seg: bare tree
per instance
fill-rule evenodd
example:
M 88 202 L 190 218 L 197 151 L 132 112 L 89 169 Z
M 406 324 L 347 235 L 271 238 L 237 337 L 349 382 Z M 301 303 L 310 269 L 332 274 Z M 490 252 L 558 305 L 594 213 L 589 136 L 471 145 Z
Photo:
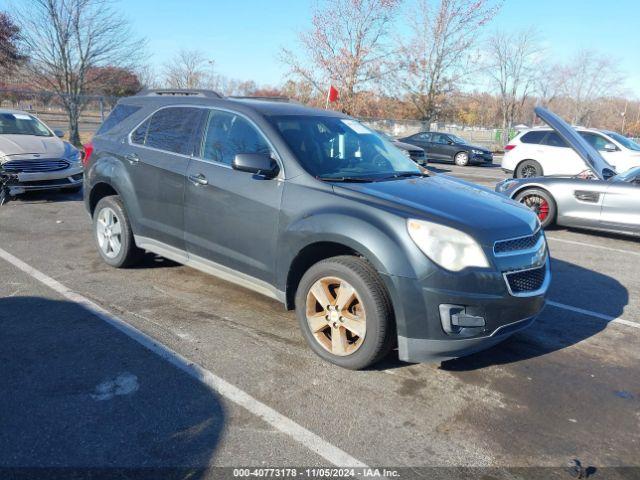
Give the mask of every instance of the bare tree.
M 615 61 L 609 57 L 592 50 L 581 50 L 573 58 L 564 69 L 563 75 L 565 79 L 563 93 L 571 99 L 573 107 L 571 116 L 574 124 L 584 124 L 588 123 L 597 105 L 597 101 L 604 97 L 613 97 L 622 93 L 622 86 L 624 82 L 624 77 L 621 73 Z
M 80 145 L 78 122 L 80 114 L 87 101 L 86 94 L 91 84 L 87 73 L 96 67 L 111 66 L 131 69 L 142 54 L 144 42 L 134 39 L 126 21 L 113 9 L 111 0 L 27 0 L 16 11 L 16 17 L 23 33 L 23 41 L 30 57 L 29 68 L 38 87 L 56 92 L 69 117 L 70 142 Z
M 358 106 L 358 93 L 362 90 L 381 78 L 389 50 L 385 44 L 388 28 L 399 3 L 399 0 L 327 0 L 322 8 L 317 7 L 312 18 L 312 28 L 298 35 L 302 51 L 300 56 L 285 48 L 281 51 L 281 60 L 290 68 L 290 75 L 294 78 L 308 82 L 319 92 L 326 92 L 331 84 L 335 85 L 340 93 L 340 107 L 350 113 L 356 113 Z
M 498 31 L 489 38 L 487 53 L 487 71 L 497 90 L 502 118 L 502 140 L 505 145 L 508 141 L 509 131 L 529 96 L 533 93 L 539 73 L 539 66 L 542 51 L 539 45 L 537 32 L 532 28 L 513 34 Z
M 6 13 L 0 11 L 0 73 L 3 77 L 8 74 L 26 58 L 20 50 L 19 42 L 20 36 L 20 29 Z
M 398 62 L 394 75 L 389 77 L 398 96 L 407 95 L 422 120 L 427 121 L 433 120 L 441 110 L 446 97 L 458 87 L 465 77 L 479 70 L 474 64 L 478 59 L 473 57 L 473 47 L 477 41 L 480 31 L 497 12 L 499 6 L 492 5 L 486 0 L 418 0 L 415 8 L 411 10 L 408 21 L 412 34 L 407 40 L 399 39 Z
M 164 83 L 171 88 L 179 88 L 188 89 L 207 88 L 212 81 L 214 60 L 206 58 L 204 53 L 198 50 L 188 50 L 182 49 L 173 58 L 164 65 Z

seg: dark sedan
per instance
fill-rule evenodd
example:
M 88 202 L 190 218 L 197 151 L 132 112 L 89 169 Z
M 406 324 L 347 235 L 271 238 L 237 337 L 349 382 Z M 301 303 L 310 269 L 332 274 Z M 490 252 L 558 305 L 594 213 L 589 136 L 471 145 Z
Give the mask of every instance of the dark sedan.
M 427 159 L 426 154 L 424 149 L 418 146 L 411 144 L 405 143 L 396 139 L 392 137 L 386 133 L 380 130 L 376 130 L 377 133 L 392 143 L 416 163 L 424 167 L 428 166 L 427 165 Z
M 491 165 L 493 162 L 493 156 L 492 152 L 484 148 L 468 144 L 464 139 L 450 133 L 430 132 L 420 132 L 410 136 L 398 140 L 419 146 L 425 150 L 428 160 L 453 162 L 457 165 L 461 166 L 465 166 L 469 164 L 481 164 Z

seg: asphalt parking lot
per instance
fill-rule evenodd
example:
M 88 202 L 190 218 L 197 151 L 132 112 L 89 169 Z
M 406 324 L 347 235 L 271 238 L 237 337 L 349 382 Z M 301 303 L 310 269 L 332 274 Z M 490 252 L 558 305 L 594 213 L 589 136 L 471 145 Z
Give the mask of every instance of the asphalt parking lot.
M 559 229 L 548 231 L 554 275 L 547 306 L 535 325 L 488 351 L 440 364 L 404 364 L 391 357 L 375 369 L 362 372 L 346 371 L 321 361 L 306 347 L 293 314 L 269 298 L 149 254 L 140 268 L 116 271 L 103 263 L 96 252 L 80 194 L 42 193 L 25 195 L 0 208 L 0 400 L 0 467 L 178 469 L 180 478 L 217 478 L 207 467 L 360 465 L 398 467 L 559 467 L 546 473 L 546 478 L 568 478 L 564 467 L 577 458 L 593 478 L 638 478 L 639 470 L 614 470 L 610 467 L 640 467 L 640 242 L 632 239 Z M 491 187 L 505 176 L 498 167 L 459 167 L 434 163 L 433 170 Z M 495 473 L 486 478 L 519 478 Z

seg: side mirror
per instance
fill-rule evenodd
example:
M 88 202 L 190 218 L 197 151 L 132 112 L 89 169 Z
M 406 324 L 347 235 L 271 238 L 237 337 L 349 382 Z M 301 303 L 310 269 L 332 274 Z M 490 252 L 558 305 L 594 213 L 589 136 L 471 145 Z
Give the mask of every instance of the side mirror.
M 232 163 L 232 168 L 236 170 L 264 176 L 266 178 L 273 178 L 278 174 L 279 168 L 277 163 L 269 156 L 261 154 L 246 153 L 244 154 L 236 154 Z
M 603 150 L 609 152 L 613 152 L 618 150 L 618 148 L 612 143 L 607 143 L 603 146 Z
M 59 129 L 55 129 L 53 132 L 55 136 L 59 138 L 63 138 L 65 134 L 65 132 Z
M 449 139 L 448 141 L 447 139 L 447 144 L 449 145 L 453 145 L 454 143 L 453 141 Z

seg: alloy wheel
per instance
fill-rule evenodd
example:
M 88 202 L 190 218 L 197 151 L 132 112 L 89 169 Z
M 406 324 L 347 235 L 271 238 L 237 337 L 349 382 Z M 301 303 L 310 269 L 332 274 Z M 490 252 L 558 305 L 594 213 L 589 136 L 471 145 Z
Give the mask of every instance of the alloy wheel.
M 307 293 L 306 310 L 307 323 L 314 338 L 326 351 L 338 356 L 346 356 L 355 353 L 361 346 L 364 340 L 366 332 L 366 314 L 358 292 L 347 282 L 337 277 L 323 277 L 315 282 Z
M 115 212 L 110 207 L 104 207 L 98 214 L 96 226 L 96 234 L 99 247 L 107 258 L 116 258 L 122 249 L 122 228 L 121 223 Z
M 541 222 L 544 222 L 547 218 L 549 214 L 550 209 L 548 201 L 540 195 L 533 194 L 525 196 L 521 202 L 535 212 Z

